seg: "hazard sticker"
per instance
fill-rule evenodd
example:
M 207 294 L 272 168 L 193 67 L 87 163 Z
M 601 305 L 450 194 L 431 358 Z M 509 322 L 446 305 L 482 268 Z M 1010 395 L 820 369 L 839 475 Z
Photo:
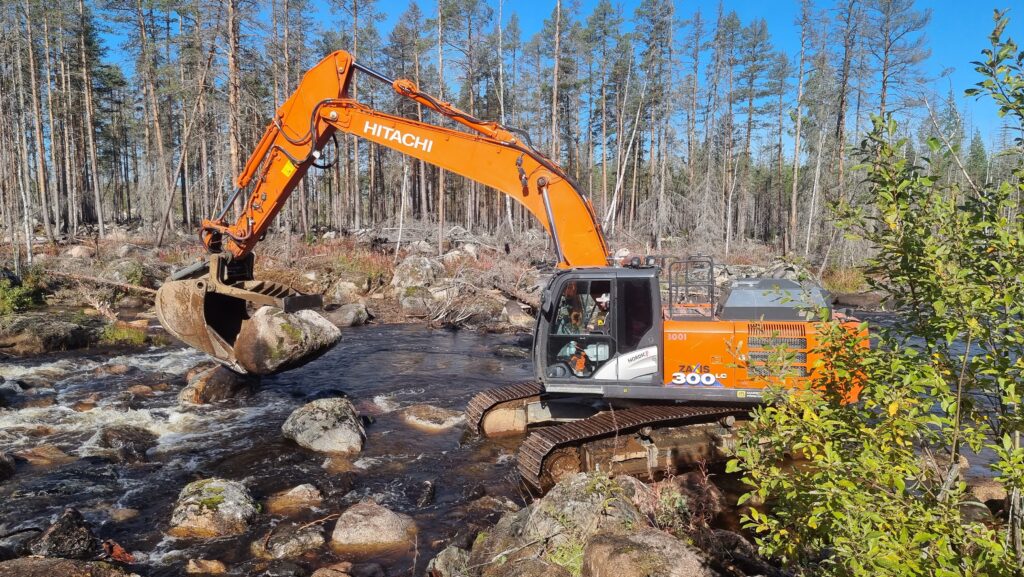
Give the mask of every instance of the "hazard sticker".
M 296 167 L 290 160 L 286 159 L 283 168 L 282 166 L 281 173 L 286 177 L 291 177 L 296 171 Z

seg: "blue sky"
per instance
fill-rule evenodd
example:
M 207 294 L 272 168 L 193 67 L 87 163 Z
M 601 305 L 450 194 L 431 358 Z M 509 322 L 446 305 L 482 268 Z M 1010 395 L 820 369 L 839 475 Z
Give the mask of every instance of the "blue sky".
M 987 36 L 992 27 L 992 12 L 994 7 L 1017 7 L 1009 13 L 1013 19 L 1008 32 L 1019 40 L 1024 40 L 1024 3 L 1020 0 L 1003 0 L 1003 5 L 952 0 L 917 0 L 918 9 L 932 9 L 932 19 L 926 31 L 931 55 L 925 65 L 925 74 L 936 79 L 927 88 L 944 97 L 952 87 L 968 128 L 978 127 L 988 142 L 995 135 L 1000 124 L 993 105 L 987 100 L 976 101 L 962 96 L 964 90 L 978 81 L 970 62 L 979 58 L 981 49 L 987 45 Z M 799 49 L 799 31 L 794 22 L 799 10 L 798 0 L 722 0 L 726 10 L 735 10 L 745 24 L 760 17 L 766 19 L 774 46 L 795 58 Z M 538 31 L 555 6 L 554 0 L 505 0 L 503 10 L 505 21 L 513 12 L 518 14 L 524 39 Z M 408 5 L 408 0 L 377 0 L 375 9 L 386 16 L 381 24 L 383 38 Z M 699 8 L 707 18 L 713 18 L 719 0 L 676 1 L 676 17 L 682 19 L 688 18 Z M 329 0 L 311 0 L 317 26 L 324 28 L 341 25 L 342 15 L 331 9 Z M 126 56 L 119 48 L 124 39 L 109 34 L 107 59 L 119 61 Z M 578 18 L 586 18 L 598 0 L 578 0 L 578 6 L 574 11 Z M 612 1 L 619 6 L 627 19 L 631 17 L 640 0 Z M 436 4 L 435 0 L 418 0 L 427 17 L 433 16 Z M 497 17 L 498 0 L 489 0 Z M 817 6 L 830 6 L 833 2 L 818 0 Z M 571 1 L 564 1 L 563 6 L 571 6 Z M 130 67 L 131 62 L 119 62 Z

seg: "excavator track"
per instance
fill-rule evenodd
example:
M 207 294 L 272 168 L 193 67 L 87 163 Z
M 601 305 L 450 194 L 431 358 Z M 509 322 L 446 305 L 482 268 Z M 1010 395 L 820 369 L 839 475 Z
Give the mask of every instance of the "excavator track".
M 524 403 L 533 398 L 539 397 L 543 391 L 543 386 L 538 381 L 526 381 L 485 390 L 475 395 L 468 404 L 465 412 L 467 421 L 476 432 L 483 433 L 482 424 L 487 413 L 500 405 L 508 403 Z
M 522 479 L 533 488 L 542 491 L 552 484 L 551 473 L 575 473 L 575 470 L 552 471 L 556 469 L 575 466 L 582 470 L 583 464 L 578 451 L 572 449 L 597 440 L 615 436 L 628 435 L 647 427 L 660 428 L 712 423 L 725 418 L 741 416 L 747 411 L 734 407 L 669 405 L 653 405 L 603 412 L 588 418 L 539 429 L 530 433 L 519 449 L 516 462 Z

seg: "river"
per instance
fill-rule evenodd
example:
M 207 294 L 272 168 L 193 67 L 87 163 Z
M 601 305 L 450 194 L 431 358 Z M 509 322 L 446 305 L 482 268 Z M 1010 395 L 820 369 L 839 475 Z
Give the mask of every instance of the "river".
M 303 521 L 317 520 L 368 497 L 415 518 L 419 530 L 416 557 L 370 559 L 383 565 L 388 575 L 409 575 L 415 563 L 417 575 L 443 543 L 469 524 L 484 521 L 466 504 L 483 493 L 523 503 L 513 478 L 515 440 L 488 443 L 460 428 L 429 435 L 405 425 L 399 410 L 422 402 L 461 411 L 469 397 L 481 388 L 530 377 L 530 360 L 497 356 L 495 349 L 502 345 L 525 345 L 520 338 L 463 331 L 442 331 L 411 325 L 380 325 L 348 330 L 339 346 L 303 368 L 264 379 L 255 395 L 206 406 L 180 406 L 176 398 L 185 372 L 205 358 L 190 349 L 167 347 L 121 355 L 73 354 L 0 363 L 0 375 L 10 382 L 17 379 L 37 385 L 18 410 L 0 410 L 0 451 L 14 452 L 49 444 L 76 458 L 71 462 L 49 466 L 20 464 L 15 477 L 0 485 L 0 534 L 28 527 L 43 527 L 66 506 L 79 509 L 101 537 L 115 540 L 137 557 L 133 570 L 152 577 L 182 575 L 188 558 L 222 559 L 234 575 L 263 574 L 264 566 L 253 561 L 248 545 L 267 534 L 280 519 L 263 513 L 246 535 L 205 541 L 177 540 L 164 535 L 177 494 L 189 481 L 216 476 L 244 482 L 257 500 L 303 483 L 312 483 L 324 494 L 324 506 L 305 515 Z M 349 396 L 362 414 L 372 418 L 363 452 L 353 459 L 350 471 L 336 472 L 324 468 L 325 456 L 305 450 L 282 438 L 280 427 L 291 411 L 312 399 L 345 395 Z M 158 444 L 148 452 L 147 463 L 121 464 L 96 447 L 96 431 L 109 425 L 136 425 L 158 435 Z M 343 558 L 325 547 L 296 562 L 309 571 Z M 429 504 L 417 506 L 427 482 L 437 488 Z M 134 395 L 127 389 L 140 383 L 154 388 L 152 396 Z

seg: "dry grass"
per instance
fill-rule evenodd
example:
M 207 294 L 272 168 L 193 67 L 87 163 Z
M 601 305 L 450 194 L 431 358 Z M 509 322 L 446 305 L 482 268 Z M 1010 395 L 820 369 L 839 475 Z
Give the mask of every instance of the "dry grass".
M 825 288 L 834 293 L 851 293 L 862 292 L 868 288 L 868 284 L 862 270 L 858 268 L 834 268 L 825 271 L 822 276 L 822 282 Z

